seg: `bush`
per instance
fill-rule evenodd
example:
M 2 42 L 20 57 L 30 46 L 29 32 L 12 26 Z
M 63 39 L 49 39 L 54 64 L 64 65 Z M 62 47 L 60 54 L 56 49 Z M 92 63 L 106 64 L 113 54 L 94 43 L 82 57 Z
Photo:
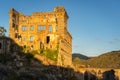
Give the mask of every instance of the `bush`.
M 42 49 L 40 49 L 40 54 L 43 54 L 44 50 Z
M 59 50 L 51 50 L 49 49 L 45 50 L 41 49 L 40 52 L 40 54 L 42 54 L 46 56 L 48 58 L 52 60 L 57 61 L 58 51 Z
M 58 51 L 56 50 L 46 50 L 46 54 L 45 54 L 47 58 L 51 59 L 52 60 L 57 61 L 57 59 Z
M 33 55 L 33 56 L 38 53 L 37 50 L 35 50 L 29 53 Z

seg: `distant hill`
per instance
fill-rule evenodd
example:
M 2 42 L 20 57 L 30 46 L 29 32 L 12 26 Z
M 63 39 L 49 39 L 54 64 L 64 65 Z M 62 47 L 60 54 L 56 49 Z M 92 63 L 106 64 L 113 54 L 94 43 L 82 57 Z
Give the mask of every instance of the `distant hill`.
M 92 67 L 96 68 L 94 67 L 99 68 L 120 68 L 120 51 L 113 51 L 111 52 L 105 53 L 97 57 L 94 57 L 90 59 L 82 61 L 84 60 L 82 60 L 78 63 L 85 65 L 86 66 L 90 65 L 88 66 Z
M 79 57 L 81 59 L 86 60 L 90 58 L 82 54 L 77 53 L 73 53 L 72 55 L 72 59 L 77 58 L 75 57 Z
M 120 68 L 120 51 L 114 51 L 106 53 L 94 58 L 89 59 L 87 62 L 91 67 L 96 67 L 109 68 Z

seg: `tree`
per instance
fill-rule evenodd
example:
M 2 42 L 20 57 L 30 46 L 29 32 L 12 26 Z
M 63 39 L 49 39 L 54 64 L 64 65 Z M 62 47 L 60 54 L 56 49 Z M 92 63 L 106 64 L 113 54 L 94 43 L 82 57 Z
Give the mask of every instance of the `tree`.
M 0 26 L 0 36 L 5 36 L 6 29 L 3 28 L 5 27 Z

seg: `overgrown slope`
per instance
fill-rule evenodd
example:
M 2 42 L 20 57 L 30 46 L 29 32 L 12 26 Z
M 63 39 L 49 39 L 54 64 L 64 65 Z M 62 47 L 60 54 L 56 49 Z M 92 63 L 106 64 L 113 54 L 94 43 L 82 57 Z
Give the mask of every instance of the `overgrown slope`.
M 80 59 L 79 64 L 82 64 L 86 66 L 87 68 L 88 66 L 91 67 L 104 68 L 120 68 L 120 51 L 111 51 L 113 52 L 109 52 L 101 55 L 97 57 L 92 58 L 87 60 L 81 60 Z M 74 62 L 73 61 L 73 63 L 74 63 Z

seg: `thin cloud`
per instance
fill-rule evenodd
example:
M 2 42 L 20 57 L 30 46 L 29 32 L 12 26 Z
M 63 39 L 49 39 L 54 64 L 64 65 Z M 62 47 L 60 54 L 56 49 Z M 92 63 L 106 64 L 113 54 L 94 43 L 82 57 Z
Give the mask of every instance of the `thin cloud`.
M 115 38 L 110 41 L 109 42 L 110 44 L 119 43 L 120 43 L 120 39 L 119 38 Z

